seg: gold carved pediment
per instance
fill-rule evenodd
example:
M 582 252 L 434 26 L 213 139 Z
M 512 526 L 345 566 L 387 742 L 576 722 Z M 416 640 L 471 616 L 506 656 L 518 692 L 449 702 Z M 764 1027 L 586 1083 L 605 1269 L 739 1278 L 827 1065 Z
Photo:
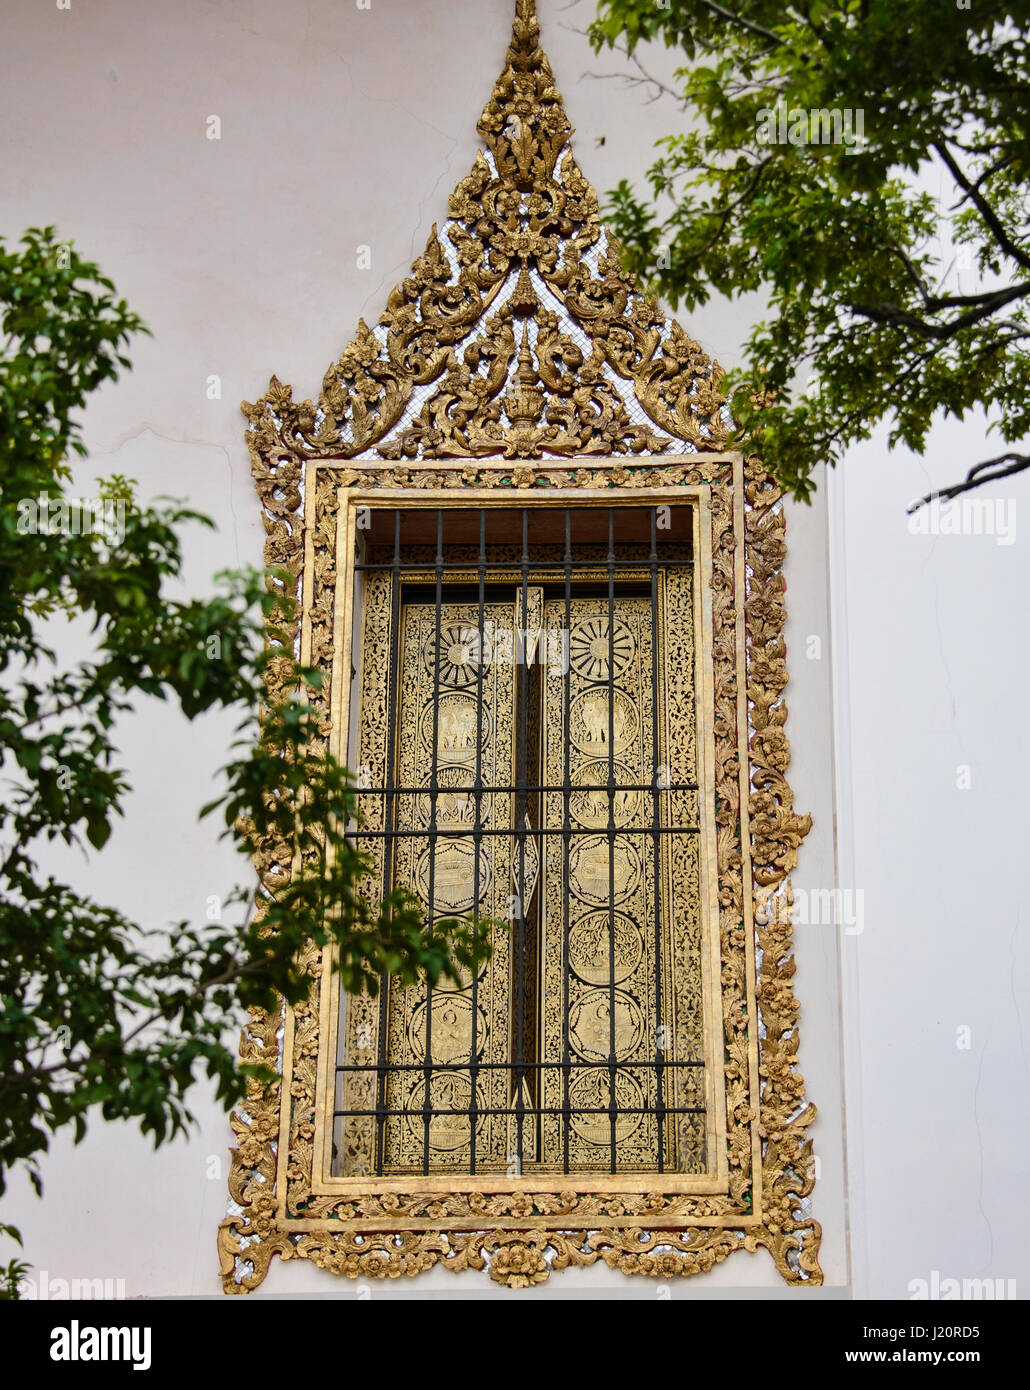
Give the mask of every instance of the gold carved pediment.
M 442 235 L 435 227 L 409 275 L 392 290 L 375 330 L 360 322 L 358 334 L 326 374 L 318 401 L 293 402 L 291 389 L 274 378 L 264 399 L 242 407 L 251 424 L 251 451 L 264 455 L 283 447 L 300 457 L 351 458 L 371 453 L 392 460 L 486 456 L 529 458 L 662 453 L 679 440 L 702 452 L 723 449 L 727 436 L 720 368 L 621 268 L 615 244 L 601 225 L 597 193 L 580 170 L 569 145 L 572 132 L 545 53 L 532 0 L 519 0 L 506 63 L 477 127 L 487 146 L 452 193 Z

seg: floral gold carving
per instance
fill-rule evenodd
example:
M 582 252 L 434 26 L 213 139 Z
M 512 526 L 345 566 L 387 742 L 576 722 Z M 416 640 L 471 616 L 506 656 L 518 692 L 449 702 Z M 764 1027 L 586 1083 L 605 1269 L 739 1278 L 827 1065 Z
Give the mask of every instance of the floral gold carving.
M 518 0 L 507 62 L 478 125 L 485 147 L 451 197 L 448 221 L 391 294 L 375 330 L 364 324 L 326 374 L 317 401 L 296 401 L 275 376 L 262 400 L 243 407 L 254 482 L 262 511 L 270 585 L 304 600 L 285 641 L 305 639 L 311 663 L 331 675 L 334 656 L 338 491 L 352 486 L 433 494 L 497 488 L 567 499 L 580 489 L 617 495 L 668 487 L 704 489 L 711 522 L 710 592 L 716 849 L 726 1184 L 717 1192 L 672 1190 L 654 1171 L 618 1185 L 530 1190 L 514 1177 L 505 1191 L 438 1190 L 412 1178 L 407 1190 L 324 1191 L 315 1179 L 321 951 L 309 948 L 312 995 L 290 1013 L 254 1010 L 241 1036 L 241 1059 L 269 1063 L 281 1073 L 270 1085 L 253 1081 L 235 1114 L 229 1215 L 219 1229 L 218 1250 L 224 1290 L 247 1293 L 264 1280 L 272 1259 L 305 1259 L 346 1278 L 409 1278 L 429 1269 L 479 1270 L 507 1288 L 531 1287 L 559 1271 L 596 1265 L 664 1280 L 708 1271 L 736 1250 L 766 1248 L 787 1283 L 818 1286 L 820 1227 L 805 1210 L 815 1177 L 809 1128 L 815 1117 L 798 1068 L 799 1010 L 794 994 L 789 878 L 811 819 L 796 812 L 787 778 L 783 499 L 758 459 L 728 454 L 720 368 L 627 277 L 599 220 L 597 196 L 571 155 L 569 123 L 543 50 L 533 0 Z M 271 841 L 255 856 L 259 887 L 267 892 L 292 872 L 292 846 Z M 364 616 L 366 643 L 378 641 L 374 590 Z M 288 665 L 270 670 L 268 700 L 282 696 Z M 776 913 L 757 911 L 772 896 L 783 905 Z

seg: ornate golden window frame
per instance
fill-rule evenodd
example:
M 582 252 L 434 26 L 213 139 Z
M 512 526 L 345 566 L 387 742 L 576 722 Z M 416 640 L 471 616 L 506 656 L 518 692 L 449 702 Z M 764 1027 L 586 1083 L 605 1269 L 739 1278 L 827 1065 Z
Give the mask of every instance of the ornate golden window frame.
M 797 1067 L 799 1007 L 793 995 L 789 876 L 811 818 L 794 813 L 785 733 L 784 516 L 780 491 L 756 458 L 726 451 L 718 368 L 634 288 L 602 244 L 596 272 L 585 254 L 602 238 L 592 190 L 563 149 L 569 134 L 530 0 L 519 0 L 508 62 L 480 124 L 494 163 L 478 165 L 451 200 L 458 268 L 449 263 L 435 231 L 425 254 L 390 299 L 379 337 L 365 327 L 327 375 L 318 403 L 299 402 L 274 378 L 265 399 L 246 408 L 252 467 L 266 525 L 266 562 L 285 571 L 301 602 L 294 635 L 302 660 L 324 670 L 325 737 L 337 730 L 352 637 L 348 575 L 359 505 L 602 506 L 681 501 L 694 506 L 702 625 L 699 727 L 705 734 L 711 888 L 710 1011 L 723 1033 L 710 1058 L 724 1110 L 714 1177 L 526 1175 L 457 1182 L 452 1178 L 328 1179 L 325 1170 L 326 1114 L 335 1011 L 330 964 L 313 945 L 307 954 L 312 996 L 293 1010 L 254 1013 L 240 1040 L 243 1059 L 275 1062 L 280 1078 L 266 1089 L 255 1084 L 235 1116 L 229 1214 L 218 1234 L 225 1291 L 246 1292 L 262 1282 L 272 1258 L 305 1259 L 348 1277 L 397 1277 L 439 1266 L 455 1271 L 488 1267 L 491 1279 L 514 1288 L 539 1283 L 553 1270 L 596 1264 L 660 1278 L 705 1271 L 737 1249 L 767 1248 L 788 1283 L 818 1285 L 820 1227 L 806 1212 L 815 1174 L 808 1128 L 815 1116 Z M 517 230 L 543 196 L 570 214 L 543 243 Z M 256 862 L 260 883 L 270 889 L 293 869 L 289 844 L 270 844 Z M 552 293 L 594 348 L 578 361 L 543 295 Z M 450 344 L 474 340 L 503 281 L 515 289 L 460 369 Z M 641 427 L 619 402 L 620 378 L 650 423 Z M 536 319 L 535 352 L 524 324 L 518 347 L 515 319 Z
M 271 1257 L 304 1258 L 348 1276 L 412 1274 L 438 1264 L 453 1270 L 490 1266 L 491 1278 L 516 1285 L 545 1278 L 549 1270 L 603 1261 L 626 1272 L 668 1276 L 705 1270 L 737 1248 L 767 1247 L 788 1282 L 819 1283 L 819 1225 L 798 1211 L 813 1185 L 811 1144 L 804 1134 L 815 1115 L 796 1068 L 798 1006 L 792 995 L 789 913 L 765 906 L 771 894 L 789 899 L 788 874 L 810 819 L 795 815 L 786 778 L 782 579 L 784 521 L 778 491 L 757 462 L 726 454 L 597 464 L 574 475 L 559 467 L 459 460 L 440 468 L 400 470 L 382 465 L 308 461 L 305 466 L 306 523 L 303 529 L 301 657 L 324 668 L 329 696 L 339 701 L 350 662 L 350 616 L 335 596 L 352 591 L 346 580 L 357 508 L 370 505 L 523 505 L 529 497 L 551 506 L 674 501 L 696 505 L 704 675 L 699 711 L 710 778 L 719 919 L 719 1009 L 726 1038 L 719 1090 L 726 1099 L 725 1136 L 716 1179 L 650 1175 L 634 1183 L 602 1175 L 497 1177 L 466 1183 L 449 1178 L 326 1179 L 323 1154 L 335 994 L 322 952 L 311 949 L 312 1001 L 280 1017 L 256 1014 L 244 1037 L 244 1056 L 265 1057 L 281 1053 L 282 1083 L 252 1098 L 233 1124 L 242 1143 L 234 1153 L 232 1193 L 241 1210 L 222 1224 L 221 1247 L 227 1290 L 251 1289 L 264 1277 Z

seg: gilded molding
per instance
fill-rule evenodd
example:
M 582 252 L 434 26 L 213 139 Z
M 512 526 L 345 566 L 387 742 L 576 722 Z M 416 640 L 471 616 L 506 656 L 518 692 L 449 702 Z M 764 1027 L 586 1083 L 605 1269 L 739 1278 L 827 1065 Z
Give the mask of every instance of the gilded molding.
M 757 460 L 727 454 L 720 368 L 625 275 L 599 221 L 596 197 L 567 146 L 571 132 L 539 35 L 533 0 L 518 0 L 508 60 L 478 125 L 487 149 L 452 195 L 445 243 L 435 230 L 410 275 L 391 294 L 376 331 L 364 325 L 327 373 L 317 402 L 298 402 L 274 376 L 264 399 L 244 407 L 252 468 L 266 530 L 265 562 L 285 573 L 279 584 L 301 597 L 309 659 L 330 674 L 334 651 L 338 488 L 562 490 L 692 487 L 707 488 L 711 519 L 716 825 L 728 1184 L 724 1193 L 666 1192 L 652 1173 L 628 1191 L 553 1191 L 467 1192 L 409 1191 L 343 1197 L 314 1190 L 319 1012 L 317 986 L 286 1023 L 290 1041 L 288 1109 L 281 1113 L 282 1086 L 253 1084 L 232 1121 L 231 1215 L 219 1227 L 219 1256 L 225 1292 L 246 1292 L 261 1284 L 272 1258 L 305 1259 L 346 1277 L 398 1278 L 434 1267 L 483 1270 L 506 1287 L 532 1287 L 555 1270 L 597 1264 L 662 1280 L 709 1270 L 735 1250 L 765 1247 L 789 1284 L 818 1285 L 820 1228 L 801 1208 L 815 1181 L 809 1127 L 815 1116 L 797 1066 L 799 1009 L 794 996 L 789 876 L 811 819 L 795 813 L 787 773 L 783 509 L 778 489 Z M 280 1058 L 283 1017 L 255 1010 L 240 1041 L 246 1059 Z M 266 891 L 292 871 L 291 846 L 269 843 L 256 858 L 260 884 Z M 283 674 L 272 669 L 269 700 L 281 695 Z M 306 964 L 317 982 L 321 954 L 312 947 Z M 757 1004 L 765 1034 L 757 1040 L 750 1000 Z M 770 896 L 789 906 L 760 912 Z

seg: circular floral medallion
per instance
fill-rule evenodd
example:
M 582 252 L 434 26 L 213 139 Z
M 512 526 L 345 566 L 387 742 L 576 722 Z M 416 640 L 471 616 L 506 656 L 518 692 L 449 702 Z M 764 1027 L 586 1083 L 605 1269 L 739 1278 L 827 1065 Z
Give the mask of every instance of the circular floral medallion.
M 623 837 L 616 837 L 611 845 L 606 835 L 575 836 L 569 855 L 570 884 L 575 895 L 590 905 L 607 907 L 610 902 L 616 905 L 623 903 L 635 892 L 641 880 L 641 862 L 637 848 Z
M 432 1062 L 451 1064 L 471 1060 L 474 1018 L 471 1000 L 459 994 L 434 989 L 432 996 L 432 1023 L 429 1039 Z M 409 1040 L 414 1054 L 420 1059 L 426 1058 L 426 1005 L 424 1001 L 413 1010 L 408 1028 Z M 478 1008 L 475 1015 L 476 1051 L 481 1057 L 488 1028 L 487 1020 L 483 1009 Z
M 452 1152 L 470 1146 L 471 1126 L 470 1116 L 472 1089 L 470 1077 L 462 1072 L 440 1071 L 431 1076 L 429 1087 L 430 1116 L 427 1127 L 424 1111 L 425 1093 L 425 1081 L 419 1080 L 407 1093 L 405 1106 L 407 1123 L 410 1131 L 419 1143 L 424 1143 L 427 1128 L 430 1151 Z
M 437 666 L 437 651 L 439 651 L 439 686 L 464 688 L 477 683 L 481 669 L 479 658 L 481 647 L 477 623 L 472 621 L 453 621 L 440 624 L 438 643 L 435 629 L 430 633 L 423 646 L 423 657 L 428 670 L 433 673 Z
M 629 665 L 635 655 L 636 645 L 629 627 L 618 617 L 612 626 L 606 613 L 584 619 L 572 629 L 569 639 L 569 655 L 572 668 L 576 674 L 589 681 L 606 682 L 619 676 Z
M 619 984 L 629 978 L 638 967 L 642 958 L 643 944 L 640 931 L 632 920 L 621 912 L 614 912 L 614 932 L 610 912 L 602 910 L 590 913 L 570 927 L 569 940 L 569 963 L 576 975 L 586 983 L 597 986 L 606 986 L 612 982 L 612 961 L 614 957 L 614 983 Z
M 488 794 L 477 797 L 472 787 L 475 771 L 464 766 L 442 766 L 437 773 L 438 790 L 435 811 L 435 824 L 437 829 L 451 829 L 461 826 L 475 827 L 478 803 L 480 825 L 487 825 L 491 819 L 492 799 Z M 418 824 L 429 827 L 433 818 L 432 798 L 428 790 L 417 794 L 415 801 L 415 816 Z
M 609 1109 L 610 1087 L 610 1074 L 599 1067 L 577 1073 L 570 1087 L 570 1128 L 585 1142 L 610 1152 L 612 1130 Z M 629 1139 L 639 1128 L 643 1119 L 643 1092 L 639 1082 L 632 1074 L 622 1071 L 616 1075 L 616 1103 L 620 1110 L 615 1122 L 615 1140 L 617 1147 Z
M 422 711 L 420 722 L 420 739 L 422 747 L 430 756 L 434 745 L 434 718 L 435 722 L 435 746 L 438 765 L 476 766 L 477 733 L 485 749 L 491 741 L 493 727 L 490 709 L 485 702 L 481 707 L 474 694 L 461 692 L 444 692 L 436 703 L 436 715 L 432 702 Z
M 479 855 L 479 892 L 475 889 L 476 848 L 473 838 L 463 836 L 459 838 L 440 838 L 436 844 L 431 866 L 431 851 L 427 846 L 420 856 L 415 869 L 415 889 L 425 905 L 432 901 L 435 913 L 466 913 L 478 902 L 482 902 L 488 892 L 492 876 L 488 856 L 481 848 Z

